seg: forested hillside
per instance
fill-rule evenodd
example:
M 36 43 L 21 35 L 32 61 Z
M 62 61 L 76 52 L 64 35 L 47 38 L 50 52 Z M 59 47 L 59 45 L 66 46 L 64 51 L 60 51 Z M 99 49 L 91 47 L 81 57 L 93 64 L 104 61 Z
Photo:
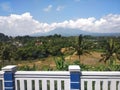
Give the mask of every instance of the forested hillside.
M 11 38 L 9 37 L 8 36 L 3 34 L 4 33 L 0 33 L 0 42 L 5 42 L 9 40 Z

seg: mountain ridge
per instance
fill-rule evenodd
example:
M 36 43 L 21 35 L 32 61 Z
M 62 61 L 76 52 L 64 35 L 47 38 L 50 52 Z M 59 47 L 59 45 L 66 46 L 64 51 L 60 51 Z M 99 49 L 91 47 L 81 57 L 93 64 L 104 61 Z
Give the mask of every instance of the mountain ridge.
M 85 35 L 98 36 L 120 36 L 120 33 L 103 33 L 89 32 L 77 29 L 72 29 L 58 28 L 60 29 L 56 29 L 48 32 L 42 33 L 35 33 L 30 36 L 47 36 L 57 34 L 59 34 L 63 36 L 79 36 L 81 34 Z

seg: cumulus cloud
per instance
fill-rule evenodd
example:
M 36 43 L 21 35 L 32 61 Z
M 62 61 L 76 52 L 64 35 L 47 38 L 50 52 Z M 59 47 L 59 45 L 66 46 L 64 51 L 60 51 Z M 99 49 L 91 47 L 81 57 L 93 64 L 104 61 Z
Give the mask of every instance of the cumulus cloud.
M 11 12 L 11 6 L 9 2 L 5 2 L 0 4 L 0 8 L 4 11 Z
M 41 23 L 33 19 L 31 15 L 29 14 L 31 13 L 25 13 L 21 15 L 19 15 L 11 14 L 11 15 L 7 17 L 3 16 L 0 16 L 0 32 L 5 33 L 5 34 L 14 36 L 19 35 L 27 35 L 31 34 L 36 31 L 39 30 L 39 32 L 45 32 L 43 31 L 44 29 L 43 28 L 45 24 L 46 23 Z
M 116 32 L 120 33 L 120 15 L 115 14 L 117 15 L 111 14 L 107 15 L 97 20 L 95 17 L 85 18 L 80 18 L 76 20 L 68 20 L 58 23 L 54 22 L 50 24 L 46 23 L 43 23 L 36 20 L 30 15 L 30 13 L 26 12 L 28 13 L 25 13 L 21 15 L 12 14 L 9 16 L 0 16 L 0 31 L 1 33 L 5 33 L 5 34 L 14 36 L 19 35 L 29 35 L 35 33 L 41 33 L 48 32 L 55 29 L 60 28 L 66 28 L 66 30 L 73 29 L 77 29 L 85 31 L 94 32 L 107 33 L 111 32 L 112 33 L 118 33 Z
M 52 5 L 48 5 L 47 7 L 43 9 L 43 11 L 48 12 L 52 9 L 53 6 Z

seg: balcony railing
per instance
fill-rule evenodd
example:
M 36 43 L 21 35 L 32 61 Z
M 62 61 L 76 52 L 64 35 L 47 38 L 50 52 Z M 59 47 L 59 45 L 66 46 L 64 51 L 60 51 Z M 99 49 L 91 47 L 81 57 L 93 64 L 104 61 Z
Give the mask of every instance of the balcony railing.
M 70 90 L 69 84 L 70 82 L 70 77 L 69 72 L 61 71 L 57 72 L 59 71 L 19 71 L 15 73 L 15 78 L 16 90 Z
M 80 67 L 76 65 L 71 65 L 73 66 L 69 66 L 69 71 L 16 71 L 16 66 L 7 66 L 3 68 L 2 67 L 2 71 L 0 71 L 0 90 L 120 90 L 120 72 L 116 72 L 110 71 L 111 72 L 105 71 L 107 72 L 93 71 L 80 71 Z

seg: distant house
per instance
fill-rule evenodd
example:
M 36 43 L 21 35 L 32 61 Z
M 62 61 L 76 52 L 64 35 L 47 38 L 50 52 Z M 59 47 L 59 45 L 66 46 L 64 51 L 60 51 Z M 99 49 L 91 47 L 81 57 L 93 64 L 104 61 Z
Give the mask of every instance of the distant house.
M 39 46 L 43 44 L 44 43 L 38 40 L 35 42 L 35 46 Z

